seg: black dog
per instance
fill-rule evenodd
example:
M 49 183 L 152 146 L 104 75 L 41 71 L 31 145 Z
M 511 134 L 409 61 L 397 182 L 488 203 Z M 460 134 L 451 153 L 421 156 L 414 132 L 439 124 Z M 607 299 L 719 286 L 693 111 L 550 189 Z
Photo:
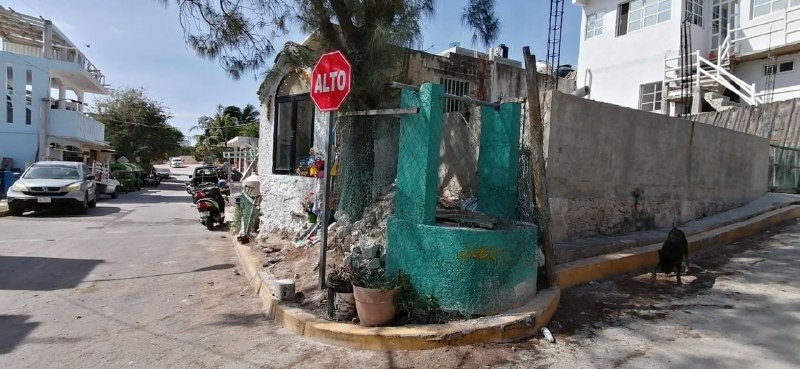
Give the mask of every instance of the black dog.
M 659 270 L 664 273 L 669 274 L 676 271 L 678 285 L 682 284 L 681 279 L 682 265 L 685 259 L 688 271 L 688 242 L 683 231 L 673 226 L 660 250 L 658 250 L 659 261 L 652 273 L 651 277 L 651 281 L 655 281 L 656 274 Z

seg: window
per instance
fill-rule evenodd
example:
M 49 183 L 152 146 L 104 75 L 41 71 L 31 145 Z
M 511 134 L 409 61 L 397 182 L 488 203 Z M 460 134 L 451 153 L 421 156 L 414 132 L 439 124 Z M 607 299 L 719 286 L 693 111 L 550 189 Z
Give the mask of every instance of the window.
M 685 0 L 685 19 L 688 19 L 691 23 L 701 27 L 703 27 L 703 0 Z
M 602 10 L 588 16 L 587 15 L 586 32 L 586 39 L 601 35 L 603 32 L 603 19 L 605 14 L 603 9 Z
M 308 155 L 313 144 L 314 130 L 314 116 L 315 108 L 309 94 L 281 96 L 275 99 L 276 107 L 274 131 L 273 160 L 273 173 L 280 174 L 292 174 L 299 166 L 299 162 L 301 158 Z
M 752 5 L 752 16 L 753 18 L 765 15 L 786 9 L 788 7 L 800 6 L 800 0 L 753 0 Z
M 639 109 L 645 111 L 660 111 L 662 102 L 662 82 L 656 82 L 654 83 L 645 84 L 640 86 L 640 98 Z
M 469 94 L 469 82 L 440 77 L 440 82 L 444 87 L 445 93 L 458 96 L 463 96 Z M 448 113 L 466 109 L 466 103 L 460 101 L 449 99 L 445 99 L 444 113 Z
M 771 65 L 768 64 L 763 66 L 763 75 L 765 76 L 769 75 L 773 75 L 777 73 L 785 73 L 793 71 L 794 67 L 794 61 L 786 61 L 775 64 Z
M 619 17 L 617 21 L 617 35 L 620 36 L 636 30 L 670 20 L 671 14 L 671 0 L 634 0 L 618 5 L 618 11 Z

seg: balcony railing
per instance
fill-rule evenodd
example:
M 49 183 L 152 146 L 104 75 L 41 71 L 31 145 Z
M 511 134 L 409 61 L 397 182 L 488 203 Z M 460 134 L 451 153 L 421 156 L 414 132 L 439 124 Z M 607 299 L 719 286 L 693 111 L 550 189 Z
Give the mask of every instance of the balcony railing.
M 730 40 L 736 55 L 744 55 L 768 50 L 769 49 L 800 42 L 800 8 L 797 7 L 786 10 L 781 17 L 729 30 Z
M 58 136 L 93 143 L 100 143 L 104 142 L 104 132 L 105 128 L 103 124 L 89 117 L 82 113 L 76 111 L 60 109 L 50 109 L 48 113 L 50 114 L 48 128 L 48 134 L 52 136 Z
M 53 47 L 49 59 L 61 61 L 79 65 L 85 70 L 101 85 L 105 85 L 105 78 L 98 68 L 89 61 L 82 52 L 74 48 L 58 47 Z M 4 40 L 0 44 L 0 51 L 4 51 L 16 54 L 37 57 L 45 57 L 42 46 L 34 46 L 17 44 Z

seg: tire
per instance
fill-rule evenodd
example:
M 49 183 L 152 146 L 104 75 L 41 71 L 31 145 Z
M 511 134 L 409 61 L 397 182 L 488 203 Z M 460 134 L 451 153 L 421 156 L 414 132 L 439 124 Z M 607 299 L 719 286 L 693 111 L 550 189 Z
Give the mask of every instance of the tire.
M 12 216 L 21 216 L 24 212 L 24 208 L 19 206 L 11 205 L 13 204 L 8 204 L 9 214 Z
M 119 192 L 119 187 L 115 188 L 114 192 L 110 194 L 111 198 L 114 199 L 118 198 Z
M 76 209 L 76 213 L 79 214 L 85 214 L 87 213 L 88 203 L 88 194 L 85 194 L 83 201 Z
M 210 217 L 206 220 L 205 225 L 208 231 L 209 230 L 213 230 L 214 226 L 214 220 Z
M 95 192 L 95 198 L 87 203 L 87 207 L 90 208 L 96 208 L 97 204 L 97 194 L 99 193 Z

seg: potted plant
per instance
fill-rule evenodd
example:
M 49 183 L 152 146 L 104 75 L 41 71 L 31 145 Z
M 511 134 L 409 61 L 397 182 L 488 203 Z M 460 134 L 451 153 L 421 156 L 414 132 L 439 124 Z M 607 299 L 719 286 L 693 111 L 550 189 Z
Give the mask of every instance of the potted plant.
M 358 316 L 361 324 L 367 326 L 382 326 L 392 321 L 396 313 L 396 309 L 394 300 L 399 290 L 401 273 L 393 276 L 387 276 L 383 268 L 372 269 L 365 266 L 355 269 L 353 276 L 353 295 Z
M 354 275 L 351 267 L 345 265 L 341 266 L 329 265 L 329 271 L 326 278 L 328 309 L 328 314 L 329 318 L 337 320 L 348 320 L 352 318 L 355 313 L 355 303 L 353 295 L 353 285 Z

